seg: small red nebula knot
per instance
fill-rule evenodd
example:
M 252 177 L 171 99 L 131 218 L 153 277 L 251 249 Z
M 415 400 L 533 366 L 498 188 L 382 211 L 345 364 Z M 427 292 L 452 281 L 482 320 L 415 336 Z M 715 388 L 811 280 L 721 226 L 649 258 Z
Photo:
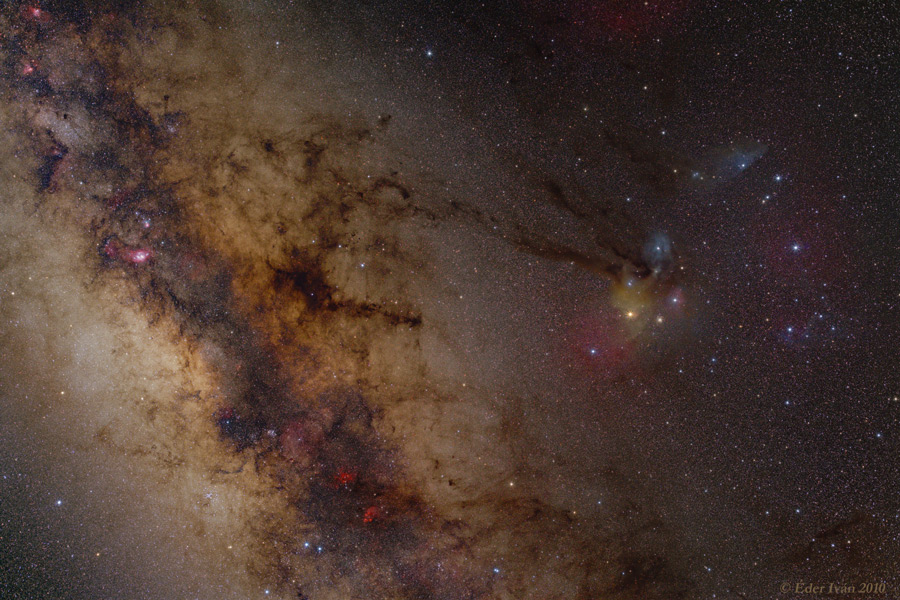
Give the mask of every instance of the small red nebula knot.
M 24 18 L 42 25 L 47 24 L 51 21 L 51 16 L 47 11 L 43 10 L 37 6 L 29 5 L 22 8 L 22 14 Z
M 381 518 L 382 514 L 381 510 L 376 506 L 371 506 L 365 510 L 363 517 L 363 522 L 368 524 L 373 522 L 376 520 Z
M 144 263 L 152 257 L 152 250 L 145 248 L 135 248 L 137 249 L 128 248 L 123 253 L 123 258 L 127 261 L 136 264 L 140 264 Z
M 349 486 L 356 482 L 357 477 L 356 473 L 343 470 L 340 470 L 335 477 L 336 487 Z
M 104 241 L 102 245 L 102 251 L 108 258 L 125 262 L 137 265 L 147 263 L 153 256 L 153 252 L 151 248 L 138 247 L 134 247 L 123 244 L 119 239 L 113 236 Z
M 130 200 L 132 196 L 133 190 L 128 188 L 118 190 L 111 196 L 107 200 L 107 205 L 111 210 L 115 210 L 120 206 Z

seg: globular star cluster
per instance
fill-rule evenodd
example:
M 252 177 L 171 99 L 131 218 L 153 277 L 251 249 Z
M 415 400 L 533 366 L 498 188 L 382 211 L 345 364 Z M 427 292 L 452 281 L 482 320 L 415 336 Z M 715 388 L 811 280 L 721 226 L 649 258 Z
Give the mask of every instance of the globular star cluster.
M 3 598 L 590 599 L 792 598 L 809 584 L 900 594 L 900 506 L 898 335 L 900 300 L 896 139 L 900 132 L 900 15 L 890 3 L 627 1 L 354 2 L 42 0 L 0 3 L 0 463 L 0 594 Z

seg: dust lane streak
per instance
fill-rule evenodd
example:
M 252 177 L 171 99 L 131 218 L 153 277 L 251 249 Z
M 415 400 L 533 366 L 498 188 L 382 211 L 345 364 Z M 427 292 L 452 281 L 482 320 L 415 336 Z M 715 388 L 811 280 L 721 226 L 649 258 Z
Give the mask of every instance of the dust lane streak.
M 593 523 L 577 523 L 568 510 L 510 488 L 464 495 L 436 493 L 413 474 L 397 444 L 384 436 L 384 398 L 392 397 L 334 359 L 338 355 L 354 368 L 368 363 L 370 334 L 414 336 L 428 324 L 419 308 L 381 294 L 353 294 L 334 283 L 335 266 L 347 245 L 356 243 L 371 252 L 403 257 L 394 263 L 406 266 L 422 259 L 404 248 L 396 228 L 373 225 L 374 232 L 347 231 L 351 215 L 361 207 L 375 224 L 411 219 L 424 227 L 456 223 L 502 239 L 516 250 L 554 262 L 566 262 L 613 282 L 630 303 L 677 289 L 671 276 L 675 253 L 667 239 L 643 253 L 586 225 L 594 252 L 569 247 L 455 201 L 440 206 L 412 201 L 415 188 L 394 171 L 361 178 L 341 165 L 334 155 L 351 156 L 388 126 L 389 115 L 371 124 L 318 117 L 311 134 L 287 140 L 261 131 L 257 136 L 221 135 L 235 146 L 205 155 L 184 142 L 205 117 L 197 110 L 171 108 L 169 96 L 148 99 L 133 81 L 139 33 L 178 29 L 160 13 L 133 1 L 93 2 L 6 3 L 0 11 L 3 95 L 19 118 L 14 124 L 30 142 L 25 161 L 42 214 L 65 210 L 92 248 L 72 260 L 87 261 L 97 281 L 116 284 L 121 298 L 138 306 L 151 324 L 164 324 L 185 342 L 185 362 L 200 361 L 215 375 L 212 387 L 201 392 L 218 405 L 206 415 L 222 450 L 238 458 L 286 508 L 280 515 L 242 514 L 254 535 L 246 569 L 264 587 L 290 598 L 392 598 L 465 600 L 500 596 L 533 597 L 529 590 L 548 555 L 555 561 L 547 581 L 564 580 L 572 598 L 644 593 L 643 581 L 620 581 L 617 572 L 654 572 L 658 588 L 675 598 L 689 585 L 665 559 L 648 550 L 620 550 L 619 531 Z M 214 219 L 207 219 L 195 195 L 214 204 L 256 167 L 281 174 L 310 198 L 299 220 L 266 214 L 267 235 L 253 248 L 221 241 L 229 235 Z M 548 203 L 584 222 L 586 216 L 557 184 L 543 184 Z M 649 511 L 630 520 L 641 539 L 660 530 Z M 606 477 L 621 489 L 630 489 L 612 469 Z M 499 446 L 517 438 L 513 427 L 495 442 Z M 292 232 L 301 228 L 313 238 L 300 243 Z
M 34 171 L 35 188 L 45 195 L 44 205 L 53 205 L 53 193 L 75 193 L 84 207 L 80 223 L 97 242 L 99 270 L 115 270 L 131 278 L 145 310 L 174 320 L 186 335 L 218 350 L 219 383 L 229 396 L 213 418 L 223 441 L 237 452 L 253 453 L 262 476 L 271 477 L 296 508 L 297 531 L 311 525 L 314 531 L 290 541 L 269 560 L 270 578 L 280 571 L 281 584 L 301 597 L 316 592 L 317 582 L 300 580 L 297 571 L 319 555 L 345 554 L 343 561 L 332 561 L 333 570 L 360 570 L 353 563 L 362 560 L 386 576 L 359 578 L 360 598 L 373 591 L 405 597 L 475 598 L 489 590 L 488 578 L 427 568 L 438 551 L 448 565 L 454 561 L 448 553 L 465 555 L 465 540 L 453 539 L 451 550 L 434 543 L 435 534 L 447 526 L 406 484 L 394 452 L 380 440 L 372 424 L 372 410 L 358 391 L 338 385 L 312 396 L 300 393 L 301 384 L 280 364 L 279 351 L 245 318 L 232 290 L 233 269 L 224 258 L 198 243 L 183 227 L 185 215 L 171 186 L 161 179 L 155 164 L 164 159 L 168 143 L 185 117 L 170 112 L 155 120 L 116 79 L 123 20 L 140 18 L 127 3 L 102 4 L 90 10 L 76 7 L 60 12 L 26 4 L 5 11 L 3 48 L 6 95 L 23 108 L 23 125 L 30 129 L 39 166 Z M 314 273 L 274 268 L 274 277 L 291 279 L 293 288 L 305 292 L 311 309 L 328 300 L 324 283 L 313 284 Z M 58 54 L 73 46 L 82 52 L 66 56 Z M 398 319 L 407 326 L 416 320 Z

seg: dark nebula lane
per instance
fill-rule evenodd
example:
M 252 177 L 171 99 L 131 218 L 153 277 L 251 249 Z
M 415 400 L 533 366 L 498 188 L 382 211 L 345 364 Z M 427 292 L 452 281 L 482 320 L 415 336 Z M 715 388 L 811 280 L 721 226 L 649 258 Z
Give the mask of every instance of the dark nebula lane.
M 0 594 L 3 598 L 588 599 L 779 597 L 784 582 L 897 584 L 898 520 L 889 492 L 899 480 L 894 441 L 900 381 L 893 371 L 897 289 L 883 223 L 895 223 L 873 164 L 847 167 L 859 139 L 878 149 L 894 122 L 871 106 L 848 107 L 880 86 L 878 76 L 853 81 L 844 51 L 873 66 L 883 59 L 853 38 L 826 61 L 798 31 L 814 31 L 830 17 L 760 7 L 768 28 L 759 41 L 747 29 L 758 11 L 747 4 L 724 11 L 687 2 L 578 2 L 418 3 L 47 0 L 0 2 L 0 477 Z M 815 104 L 830 115 L 819 128 L 810 89 L 822 79 L 837 82 Z M 786 72 L 768 82 L 757 66 L 777 55 Z M 811 75 L 791 53 L 775 53 L 786 44 L 811 61 Z M 872 120 L 856 134 L 837 122 Z M 875 29 L 875 47 L 897 36 Z M 802 17 L 810 28 L 782 24 Z
M 384 434 L 384 404 L 395 400 L 358 369 L 367 360 L 367 344 L 378 337 L 417 340 L 424 317 L 411 305 L 339 288 L 335 281 L 343 249 L 387 257 L 386 264 L 413 265 L 412 254 L 391 221 L 403 217 L 428 228 L 455 223 L 490 233 L 533 255 L 565 261 L 614 279 L 659 277 L 659 272 L 615 249 L 607 260 L 556 246 L 548 237 L 538 242 L 528 230 L 458 202 L 445 208 L 421 203 L 396 171 L 364 177 L 352 162 L 388 128 L 389 116 L 371 123 L 307 119 L 305 136 L 293 129 L 245 135 L 240 126 L 214 122 L 201 108 L 178 104 L 175 93 L 147 100 L 134 52 L 166 35 L 188 35 L 173 13 L 132 3 L 36 4 L 7 5 L 3 13 L 4 95 L 31 156 L 23 158 L 38 214 L 62 214 L 95 250 L 73 258 L 89 266 L 96 285 L 117 285 L 119 300 L 135 303 L 153 326 L 183 341 L 184 363 L 201 362 L 211 372 L 213 389 L 200 391 L 222 453 L 233 453 L 283 505 L 280 513 L 255 526 L 246 568 L 266 591 L 293 598 L 482 598 L 534 582 L 540 550 L 531 544 L 568 540 L 587 546 L 603 543 L 603 533 L 582 531 L 565 509 L 510 494 L 490 494 L 448 502 L 419 490 L 398 444 Z M 230 235 L 227 216 L 203 213 L 244 207 L 225 197 L 252 185 L 275 208 L 270 216 L 235 215 L 239 228 L 263 227 L 256 254 Z M 600 547 L 556 559 L 581 573 L 565 586 L 580 597 L 592 597 L 607 585 L 601 578 L 609 557 Z M 669 569 L 664 563 L 637 555 L 621 557 L 636 569 Z M 194 145 L 205 135 L 226 135 L 212 151 Z M 684 585 L 673 575 L 663 574 L 660 590 Z M 354 229 L 362 219 L 370 220 L 369 232 Z M 201 19 L 201 13 L 186 11 L 187 19 Z M 243 517 L 253 524 L 259 516 L 250 512 Z
M 406 484 L 392 451 L 372 427 L 375 416 L 358 389 L 341 381 L 315 386 L 295 374 L 323 368 L 312 350 L 301 347 L 289 332 L 266 331 L 270 323 L 243 314 L 254 309 L 234 293 L 236 270 L 229 258 L 206 246 L 190 229 L 175 186 L 164 178 L 158 165 L 167 159 L 171 136 L 180 134 L 172 124 L 190 117 L 166 112 L 156 117 L 140 105 L 119 74 L 125 68 L 121 51 L 129 31 L 121 20 L 147 18 L 124 6 L 100 6 L 67 12 L 23 6 L 7 15 L 6 73 L 7 95 L 25 114 L 20 126 L 28 132 L 39 164 L 34 176 L 42 210 L 54 210 L 63 196 L 72 199 L 71 216 L 95 242 L 98 256 L 91 259 L 100 278 L 127 278 L 130 292 L 152 319 L 169 319 L 194 345 L 212 348 L 203 358 L 211 363 L 225 398 L 213 418 L 223 441 L 236 452 L 253 453 L 257 472 L 283 493 L 295 512 L 286 513 L 281 548 L 270 550 L 270 585 L 296 590 L 298 597 L 318 591 L 315 580 L 301 584 L 297 576 L 311 555 L 337 551 L 345 556 L 329 565 L 354 585 L 360 598 L 369 593 L 408 597 L 477 597 L 489 589 L 487 573 L 469 573 L 462 562 L 468 552 L 466 539 L 440 533 L 447 526 Z M 290 255 L 287 264 L 269 269 L 279 306 L 258 307 L 288 315 L 296 311 L 313 320 L 320 313 L 385 320 L 388 327 L 414 328 L 419 322 L 380 306 L 338 299 L 323 278 L 321 265 Z M 306 148 L 306 179 L 315 178 L 322 149 Z M 440 575 L 425 565 L 438 562 L 453 566 Z M 368 562 L 366 569 L 354 577 L 355 561 Z M 71 47 L 83 49 L 83 56 L 63 54 Z M 313 534 L 300 537 L 301 524 L 312 528 Z M 263 143 L 264 152 L 274 153 L 274 142 Z M 282 581 L 272 578 L 283 570 Z

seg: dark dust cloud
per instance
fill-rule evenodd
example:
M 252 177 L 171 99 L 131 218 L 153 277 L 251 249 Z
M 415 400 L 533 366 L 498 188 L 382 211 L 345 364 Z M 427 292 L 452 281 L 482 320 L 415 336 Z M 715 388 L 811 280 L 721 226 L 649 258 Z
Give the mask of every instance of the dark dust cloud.
M 59 1 L 0 4 L 2 232 L 0 239 L 0 476 L 0 593 L 5 598 L 533 598 L 537 599 L 792 597 L 797 584 L 873 586 L 872 592 L 896 593 L 898 548 L 898 310 L 896 173 L 897 19 L 887 6 L 665 2 L 374 3 Z

